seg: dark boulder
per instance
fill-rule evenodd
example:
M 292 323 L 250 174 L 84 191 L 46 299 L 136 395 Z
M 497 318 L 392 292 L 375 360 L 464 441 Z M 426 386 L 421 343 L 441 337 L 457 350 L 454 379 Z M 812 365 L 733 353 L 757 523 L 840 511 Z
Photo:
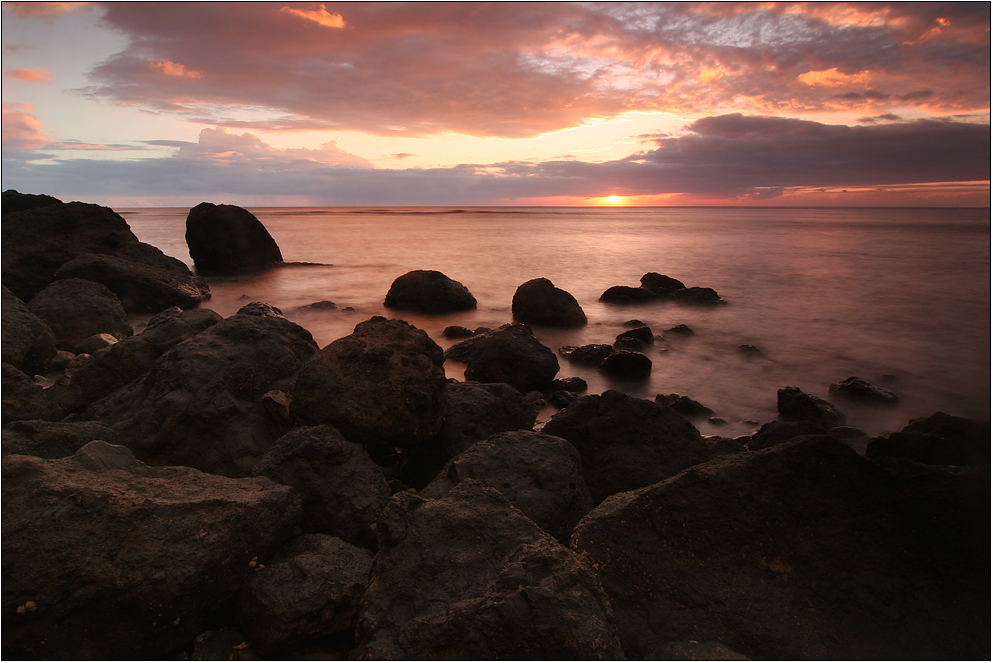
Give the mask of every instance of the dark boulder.
M 56 422 L 40 420 L 29 420 L 9 423 L 2 428 L 2 455 L 18 454 L 50 459 L 63 458 L 71 455 L 93 440 L 101 440 L 113 444 L 120 444 L 119 435 L 111 428 L 98 422 L 86 421 L 64 422 Z
M 57 204 L 5 214 L 2 234 L 2 283 L 23 301 L 27 301 L 55 279 L 56 272 L 62 265 L 76 257 L 87 253 L 104 254 L 113 253 L 126 244 L 138 241 L 125 220 L 109 208 L 85 203 L 72 202 L 64 204 Z
M 909 459 L 918 463 L 933 465 L 989 465 L 991 453 L 990 426 L 967 419 L 938 412 L 930 416 L 914 419 L 900 432 L 889 433 L 870 439 L 866 449 L 866 456 L 871 459 L 889 456 Z
M 464 285 L 451 279 L 441 272 L 432 270 L 416 270 L 407 273 L 394 280 L 384 302 L 384 306 L 391 309 L 429 314 L 441 314 L 476 309 L 476 300 Z
M 565 328 L 581 327 L 587 324 L 587 318 L 578 302 L 570 293 L 554 286 L 552 282 L 545 278 L 536 278 L 519 286 L 512 300 L 512 313 L 515 321 L 542 326 Z
M 263 400 L 269 390 L 290 390 L 298 371 L 318 349 L 309 332 L 284 318 L 270 316 L 234 315 L 177 344 L 157 358 L 147 377 L 123 387 L 116 406 L 127 409 L 101 412 L 101 418 L 120 432 L 125 443 L 143 461 L 156 465 L 186 465 L 208 472 L 230 476 L 246 476 L 283 431 L 279 421 L 273 419 Z M 124 344 L 118 343 L 108 353 Z
M 92 355 L 102 350 L 118 343 L 119 339 L 110 334 L 104 333 L 99 333 L 86 338 L 78 343 L 72 352 L 76 355 L 84 354 Z
M 612 286 L 603 292 L 598 301 L 615 304 L 627 304 L 648 302 L 658 300 L 659 294 L 645 288 L 625 286 Z
M 186 223 L 186 241 L 196 268 L 199 272 L 220 274 L 265 269 L 283 261 L 278 246 L 264 226 L 252 213 L 238 206 L 203 202 L 190 210 Z
M 645 326 L 641 326 L 618 334 L 615 340 L 614 347 L 619 350 L 629 350 L 636 351 L 641 350 L 654 344 L 655 338 L 653 333 L 649 327 Z
M 542 430 L 544 434 L 565 438 L 578 449 L 583 463 L 583 472 L 594 502 L 598 503 L 611 494 L 650 485 L 675 474 L 692 465 L 706 461 L 718 455 L 719 450 L 703 439 L 693 425 L 670 409 L 649 401 L 609 390 L 602 394 L 583 397 L 567 408 L 555 414 Z
M 523 393 L 548 388 L 559 369 L 558 360 L 550 349 L 541 344 L 527 325 L 515 323 L 502 326 L 494 331 L 476 335 L 451 347 L 445 354 L 449 359 L 466 362 L 465 379 L 478 382 L 500 382 L 509 384 Z
M 599 367 L 607 357 L 615 352 L 613 346 L 605 344 L 591 344 L 582 346 L 565 346 L 559 349 L 559 353 L 569 362 L 577 365 L 589 367 Z
M 552 386 L 554 389 L 581 394 L 586 392 L 588 388 L 588 383 L 580 377 L 566 377 L 564 378 L 558 378 L 554 380 Z
M 54 389 L 45 390 L 32 379 L 10 364 L 2 363 L 2 421 L 4 425 L 12 421 L 33 420 L 60 421 L 66 414 L 60 406 Z
M 425 332 L 403 321 L 376 316 L 357 325 L 351 335 L 338 339 L 322 349 L 309 360 L 297 379 L 291 409 L 292 416 L 303 425 L 332 424 L 347 440 L 363 445 L 377 463 L 385 455 L 395 453 L 396 448 L 408 448 L 426 440 L 439 430 L 447 409 L 447 384 L 445 376 L 443 351 Z
M 379 548 L 369 588 L 364 596 L 357 631 L 358 656 L 365 659 L 454 660 L 621 659 L 610 606 L 593 570 L 580 556 L 563 547 L 511 504 L 497 491 L 469 478 L 450 491 L 444 499 L 427 500 L 403 491 L 392 498 L 379 524 Z
M 166 310 L 151 318 L 141 333 L 111 346 L 93 356 L 72 373 L 60 396 L 60 404 L 70 412 L 81 412 L 92 404 L 105 398 L 126 385 L 148 373 L 160 355 L 180 342 L 223 320 L 217 313 L 208 309 L 196 309 L 182 312 L 177 306 Z
M 703 405 L 697 401 L 686 396 L 677 394 L 658 394 L 654 400 L 657 404 L 669 407 L 681 415 L 687 418 L 702 418 L 711 416 L 715 414 L 713 410 Z
M 46 364 L 56 356 L 55 338 L 48 324 L 35 315 L 29 308 L 6 287 L 2 287 L 2 362 L 9 364 L 30 375 L 46 373 Z
M 105 286 L 91 281 L 73 278 L 55 281 L 43 289 L 28 302 L 28 306 L 33 313 L 48 324 L 54 336 L 59 349 L 71 351 L 83 340 L 95 334 L 108 333 L 120 340 L 132 336 L 133 330 L 117 297 Z
M 471 337 L 475 334 L 473 331 L 463 326 L 455 325 L 447 326 L 443 331 L 443 337 L 451 339 L 463 339 Z
M 55 274 L 56 279 L 80 278 L 103 284 L 116 295 L 124 309 L 130 313 L 156 313 L 172 306 L 189 309 L 211 298 L 209 287 L 204 279 L 196 276 L 180 261 L 165 255 L 156 247 L 139 242 L 133 242 L 125 245 L 112 254 L 83 254 L 62 265 Z
M 749 451 L 757 451 L 790 441 L 797 437 L 805 435 L 813 435 L 825 433 L 828 429 L 823 425 L 810 421 L 803 420 L 799 421 L 784 421 L 776 420 L 762 425 L 757 432 L 752 435 L 747 445 Z
M 210 622 L 234 607 L 240 588 L 251 578 L 253 557 L 264 561 L 287 539 L 299 522 L 299 504 L 293 490 L 264 478 L 234 479 L 208 475 L 187 467 L 151 468 L 137 461 L 128 449 L 98 441 L 88 444 L 70 458 L 51 460 L 15 455 L 3 458 L 3 614 L 4 657 L 52 659 L 175 659 Z
M 424 498 L 441 499 L 463 480 L 473 478 L 497 490 L 511 503 L 553 537 L 566 544 L 576 524 L 593 506 L 582 472 L 582 462 L 576 448 L 564 439 L 530 431 L 501 432 L 477 443 L 451 460 L 439 474 L 420 494 Z
M 275 306 L 265 302 L 261 302 L 253 301 L 240 308 L 237 313 L 238 314 L 257 316 L 283 317 L 282 310 Z
M 55 204 L 62 204 L 62 201 L 52 196 L 44 194 L 24 194 L 12 189 L 8 189 L 2 193 L 2 216 L 15 212 L 42 207 Z
M 675 291 L 683 289 L 686 287 L 681 281 L 668 276 L 659 274 L 654 272 L 644 274 L 640 281 L 641 287 L 650 291 L 659 296 L 671 296 Z
M 680 324 L 667 330 L 663 333 L 663 337 L 667 340 L 671 338 L 683 338 L 695 335 L 695 332 L 688 326 L 684 324 Z
M 843 426 L 846 422 L 845 416 L 833 405 L 824 399 L 805 393 L 801 389 L 793 387 L 786 387 L 777 391 L 777 406 L 780 418 L 786 421 L 805 421 L 817 424 L 826 429 L 836 426 Z
M 417 489 L 423 489 L 452 458 L 465 451 L 478 442 L 502 431 L 531 430 L 536 420 L 536 412 L 521 393 L 505 383 L 448 382 L 448 410 L 445 420 L 437 434 L 404 454 L 399 476 L 404 483 Z
M 652 369 L 652 361 L 646 356 L 638 352 L 619 350 L 606 357 L 597 369 L 608 377 L 619 380 L 644 380 L 649 377 Z
M 723 301 L 716 291 L 710 288 L 694 286 L 673 291 L 670 295 L 675 301 L 692 305 L 709 306 L 723 303 Z
M 856 376 L 852 376 L 841 382 L 831 384 L 829 388 L 830 395 L 840 399 L 863 404 L 878 405 L 895 405 L 899 403 L 899 397 L 890 390 L 873 385 L 867 381 Z
M 372 548 L 376 539 L 373 526 L 391 493 L 382 472 L 360 445 L 349 442 L 331 425 L 296 428 L 277 440 L 253 469 L 252 474 L 265 476 L 279 483 L 296 488 L 302 499 L 302 527 L 305 532 L 332 535 L 357 546 Z
M 627 658 L 639 660 L 663 643 L 685 641 L 717 641 L 752 659 L 830 660 L 949 659 L 986 658 L 989 651 L 988 549 L 974 589 L 965 595 L 940 566 L 922 554 L 907 513 L 896 504 L 893 479 L 848 447 L 830 438 L 810 437 L 754 453 L 728 455 L 694 467 L 657 484 L 608 498 L 578 524 L 570 544 L 596 565 L 613 607 Z
M 271 561 L 256 572 L 242 590 L 238 610 L 239 621 L 254 652 L 270 657 L 281 658 L 316 639 L 346 630 L 353 631 L 358 616 L 359 602 L 367 587 L 373 561 L 371 553 L 336 538 L 320 534 L 309 534 L 292 540 L 280 549 Z

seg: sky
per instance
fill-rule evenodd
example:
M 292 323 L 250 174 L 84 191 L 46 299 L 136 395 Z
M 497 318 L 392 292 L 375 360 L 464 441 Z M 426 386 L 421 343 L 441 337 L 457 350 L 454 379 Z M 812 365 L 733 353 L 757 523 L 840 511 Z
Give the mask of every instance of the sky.
M 251 206 L 747 205 L 990 206 L 990 2 L 834 3 L 632 3 L 4 2 L 2 12 L 2 188 L 114 206 L 191 206 L 203 201 Z

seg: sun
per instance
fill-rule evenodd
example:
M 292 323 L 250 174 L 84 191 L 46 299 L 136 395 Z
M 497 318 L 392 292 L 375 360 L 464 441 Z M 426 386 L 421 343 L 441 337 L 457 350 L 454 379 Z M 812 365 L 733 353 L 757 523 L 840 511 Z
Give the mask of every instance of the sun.
M 620 205 L 624 203 L 625 197 L 617 195 L 609 195 L 601 199 L 603 204 L 610 205 Z

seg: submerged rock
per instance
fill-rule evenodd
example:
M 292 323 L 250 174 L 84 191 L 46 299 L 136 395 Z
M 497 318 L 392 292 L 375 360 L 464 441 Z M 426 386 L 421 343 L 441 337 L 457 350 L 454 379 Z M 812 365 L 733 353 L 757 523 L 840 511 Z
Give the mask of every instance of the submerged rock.
M 383 305 L 390 309 L 431 314 L 441 314 L 475 309 L 477 301 L 463 284 L 448 277 L 439 271 L 429 270 L 414 270 L 394 279 Z
M 671 277 L 653 272 L 644 274 L 640 281 L 642 287 L 660 296 L 671 296 L 673 292 L 687 287 L 680 281 Z
M 512 312 L 515 321 L 542 326 L 565 328 L 581 327 L 587 324 L 587 317 L 578 302 L 570 293 L 554 286 L 552 282 L 545 278 L 538 278 L 527 282 L 518 287 L 512 302 Z
M 644 380 L 649 377 L 652 367 L 652 361 L 642 353 L 623 350 L 618 350 L 605 358 L 598 368 L 600 372 L 611 378 L 622 380 Z
M 219 274 L 264 269 L 280 263 L 283 259 L 278 246 L 264 226 L 252 213 L 238 206 L 203 202 L 190 210 L 186 223 L 186 240 L 190 254 L 198 271 Z
M 465 372 L 466 379 L 481 382 L 500 382 L 509 384 L 523 393 L 548 388 L 559 369 L 558 360 L 550 349 L 540 343 L 527 325 L 515 323 L 502 326 L 494 331 L 476 335 L 449 348 L 444 355 L 456 361 L 463 361 L 467 364 Z
M 899 403 L 899 397 L 890 390 L 870 384 L 869 382 L 856 376 L 852 376 L 841 382 L 831 384 L 828 391 L 832 396 L 854 402 L 869 404 L 886 405 L 895 405 Z
M 601 294 L 598 301 L 616 304 L 620 304 L 643 303 L 657 300 L 660 296 L 651 290 L 641 287 L 619 286 L 611 286 Z
M 723 303 L 723 301 L 716 291 L 711 288 L 694 286 L 673 291 L 670 296 L 678 302 L 694 305 L 710 306 Z
M 293 490 L 260 477 L 238 480 L 209 475 L 187 467 L 151 468 L 137 461 L 126 448 L 95 441 L 88 444 L 71 457 L 52 461 L 14 454 L 3 458 L 3 611 L 4 656 L 50 659 L 175 659 L 216 617 L 216 611 L 229 607 L 252 574 L 251 559 L 266 560 L 289 536 L 299 521 L 299 506 Z M 30 602 L 37 609 L 17 612 Z

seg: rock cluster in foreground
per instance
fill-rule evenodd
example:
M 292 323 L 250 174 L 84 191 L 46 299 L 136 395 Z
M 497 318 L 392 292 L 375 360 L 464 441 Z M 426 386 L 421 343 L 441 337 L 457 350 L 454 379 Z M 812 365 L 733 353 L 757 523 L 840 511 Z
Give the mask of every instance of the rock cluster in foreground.
M 67 331 L 52 332 L 57 307 L 34 312 L 7 280 L 7 257 L 28 249 L 9 241 L 4 219 L 2 593 L 4 658 L 76 659 L 263 658 L 432 659 L 642 659 L 698 657 L 773 659 L 977 659 L 989 657 L 990 426 L 941 413 L 913 420 L 904 430 L 868 439 L 833 403 L 789 386 L 777 393 L 779 418 L 738 440 L 702 436 L 689 419 L 713 412 L 685 396 L 661 393 L 653 402 L 614 391 L 581 396 L 582 380 L 558 378 L 558 358 L 521 322 L 469 333 L 446 353 L 423 331 L 402 320 L 374 317 L 324 348 L 272 306 L 254 302 L 226 319 L 207 309 L 164 305 L 138 334 L 116 329 L 112 315 L 69 351 Z M 613 344 L 562 351 L 570 362 L 597 365 L 655 342 L 650 330 L 637 325 Z M 80 230 L 93 249 L 135 244 L 117 221 Z M 22 214 L 65 215 L 64 203 L 42 197 L 16 198 L 4 194 Z M 880 391 L 856 377 L 839 385 L 845 399 L 885 406 Z M 540 431 L 534 430 L 537 398 L 561 408 Z M 466 382 L 444 379 L 445 360 L 466 362 Z M 673 289 L 675 280 L 656 274 L 642 279 L 645 291 Z M 83 207 L 88 218 L 111 219 L 105 212 Z M 44 388 L 31 377 L 37 372 L 55 379 Z

